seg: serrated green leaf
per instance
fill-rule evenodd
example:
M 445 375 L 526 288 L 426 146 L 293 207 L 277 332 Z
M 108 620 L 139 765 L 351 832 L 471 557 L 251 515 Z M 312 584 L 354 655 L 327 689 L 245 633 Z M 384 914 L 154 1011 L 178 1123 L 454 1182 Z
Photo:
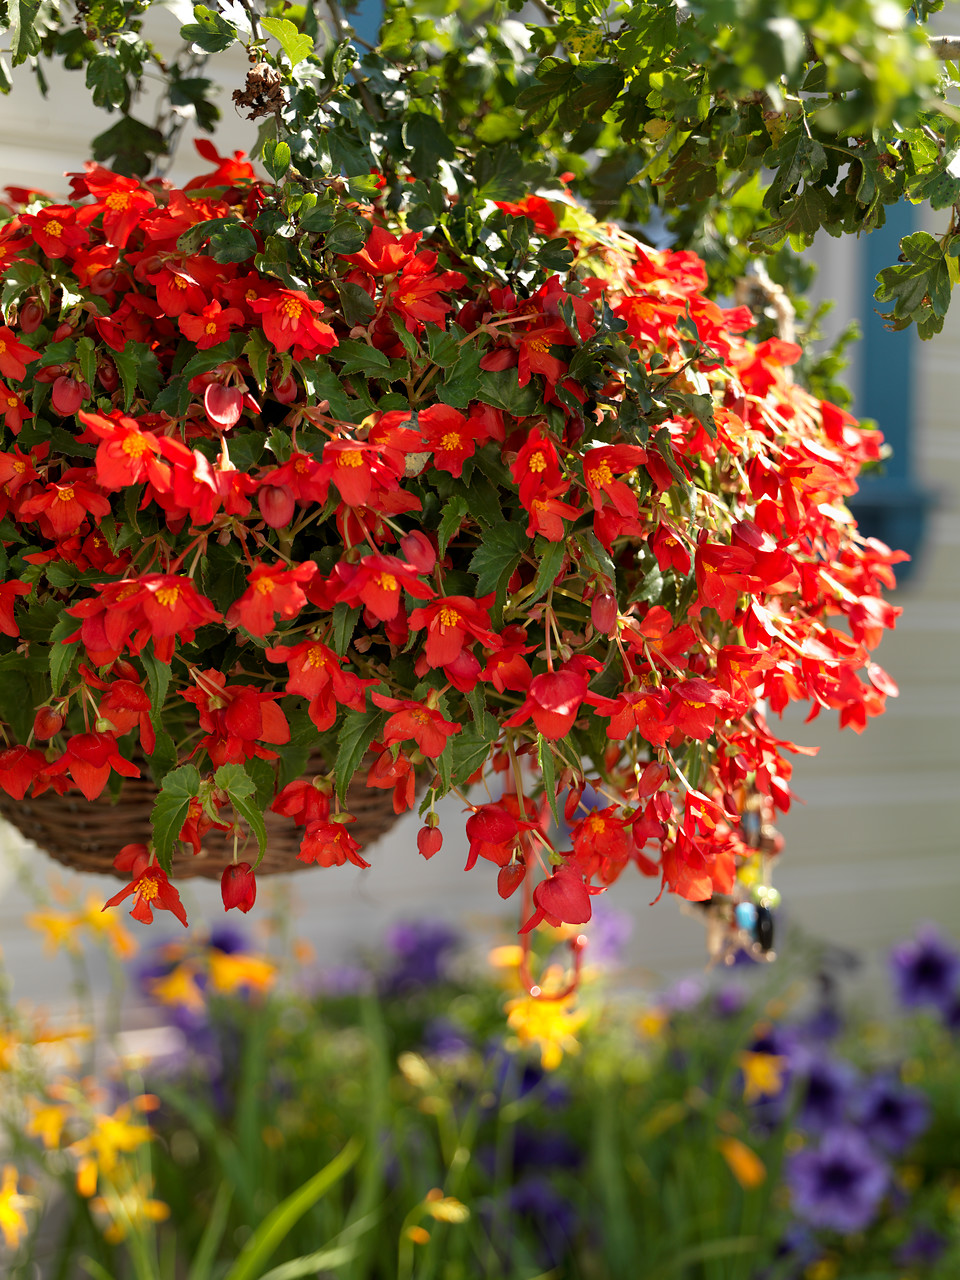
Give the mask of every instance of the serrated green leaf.
M 338 736 L 338 750 L 334 770 L 337 794 L 342 804 L 345 800 L 347 789 L 372 741 L 376 739 L 387 718 L 384 711 L 377 709 L 366 711 L 348 711 Z
M 287 142 L 270 138 L 263 145 L 261 156 L 262 161 L 270 176 L 277 182 L 281 182 L 290 167 L 291 155 L 291 149 Z
M 167 774 L 163 779 L 151 816 L 154 835 L 154 847 L 160 867 L 169 874 L 172 868 L 173 849 L 187 816 L 191 800 L 199 794 L 201 779 L 200 773 L 194 765 L 186 764 Z
M 444 556 L 450 540 L 459 529 L 463 520 L 469 513 L 469 505 L 465 497 L 456 494 L 444 506 L 437 532 L 439 545 L 440 557 Z
M 556 791 L 555 757 L 549 742 L 543 734 L 537 733 L 537 749 L 538 763 L 542 774 L 544 789 L 556 827 L 560 828 L 560 820 L 557 808 Z
M 146 672 L 151 703 L 151 717 L 155 728 L 159 728 L 171 677 L 171 668 L 169 663 L 159 661 L 154 655 L 152 641 L 139 655 Z
M 352 608 L 340 601 L 332 610 L 332 642 L 334 650 L 340 658 L 345 656 L 361 611 L 359 607 Z
M 266 386 L 268 360 L 274 349 L 261 329 L 253 329 L 241 352 L 247 359 L 254 377 L 260 389 L 264 390 Z
M 525 599 L 525 606 L 531 605 L 541 598 L 555 583 L 559 575 L 566 551 L 565 541 L 551 542 L 538 534 L 534 543 L 534 554 L 538 562 L 538 566 L 531 592 Z
M 237 27 L 223 18 L 220 14 L 203 5 L 195 5 L 194 10 L 195 22 L 183 25 L 180 31 L 181 39 L 198 47 L 204 52 L 209 53 L 223 52 L 231 47 L 237 39 L 238 33 Z
M 477 594 L 481 596 L 495 590 L 504 575 L 512 573 L 516 567 L 524 550 L 529 546 L 529 539 L 523 525 L 505 522 L 491 529 L 473 555 L 469 565 L 469 570 L 477 576 Z
M 41 0 L 7 0 L 7 22 L 10 33 L 10 50 L 14 67 L 24 63 L 27 58 L 41 52 L 41 39 L 37 21 Z
M 363 342 L 350 339 L 342 339 L 331 355 L 332 359 L 343 362 L 341 373 L 345 376 L 357 372 L 373 375 L 381 374 L 390 369 L 390 359 L 385 353 Z
M 257 839 L 259 852 L 255 867 L 260 865 L 267 846 L 267 836 L 263 814 L 256 800 L 256 782 L 238 762 L 219 766 L 214 776 L 215 783 L 226 793 L 233 808 Z
M 51 644 L 49 652 L 49 663 L 51 690 L 54 695 L 59 693 L 67 676 L 71 671 L 79 650 L 79 641 L 69 645 L 61 642 Z
M 451 739 L 451 773 L 452 785 L 460 787 L 479 769 L 489 757 L 492 746 L 499 734 L 499 723 L 491 716 L 487 714 L 480 725 L 466 725 L 461 732 Z
M 93 339 L 86 335 L 82 335 L 77 342 L 76 354 L 80 365 L 81 377 L 93 391 L 95 384 L 97 363 L 96 358 L 96 348 Z
M 289 19 L 264 17 L 260 19 L 261 26 L 279 42 L 290 64 L 291 69 L 303 61 L 313 50 L 313 41 L 309 35 L 302 34 Z
M 460 347 L 456 336 L 441 329 L 434 325 L 429 324 L 425 326 L 428 354 L 431 362 L 445 369 L 450 367 L 458 361 L 460 354 Z

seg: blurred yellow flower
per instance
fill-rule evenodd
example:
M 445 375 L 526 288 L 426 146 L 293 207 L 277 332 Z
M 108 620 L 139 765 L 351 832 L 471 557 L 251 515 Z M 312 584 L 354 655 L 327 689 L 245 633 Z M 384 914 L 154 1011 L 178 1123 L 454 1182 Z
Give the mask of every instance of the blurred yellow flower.
M 26 1126 L 27 1136 L 39 1138 L 47 1149 L 59 1147 L 65 1124 L 70 1115 L 70 1110 L 67 1106 L 44 1102 L 35 1097 L 28 1097 L 27 1102 L 29 1115 Z
M 661 1007 L 651 1006 L 643 1011 L 637 1018 L 637 1029 L 645 1036 L 652 1039 L 659 1037 L 669 1020 L 669 1013 Z
M 194 970 L 187 962 L 176 966 L 172 971 L 163 977 L 150 981 L 149 988 L 152 997 L 165 1005 L 185 1008 L 193 1012 L 202 1012 L 205 1007 L 205 1001 Z
M 21 1238 L 27 1231 L 27 1222 L 23 1211 L 34 1206 L 36 1202 L 35 1198 L 18 1194 L 18 1173 L 14 1165 L 4 1165 L 0 1187 L 0 1231 L 8 1248 L 13 1249 L 17 1248 Z
M 776 1096 L 783 1089 L 784 1077 L 787 1066 L 787 1059 L 783 1056 L 745 1051 L 739 1054 L 737 1060 L 744 1077 L 743 1097 L 748 1104 L 764 1097 Z
M 516 944 L 506 944 L 492 948 L 488 955 L 488 961 L 493 967 L 503 969 L 518 969 L 521 963 L 523 954 L 522 946 Z
M 88 896 L 81 917 L 82 924 L 90 930 L 95 939 L 103 942 L 118 959 L 125 960 L 132 958 L 138 950 L 138 944 L 132 935 L 122 923 L 115 913 L 104 912 L 101 900 L 94 896 Z
M 167 1203 L 151 1198 L 148 1193 L 152 1190 L 152 1182 L 148 1179 L 142 1179 L 121 1190 L 114 1186 L 109 1187 L 105 1195 L 99 1196 L 91 1201 L 91 1209 L 96 1213 L 109 1219 L 102 1232 L 107 1243 L 115 1244 L 125 1239 L 131 1229 L 137 1231 L 149 1222 L 159 1222 L 167 1220 L 171 1214 Z
M 470 1219 L 470 1208 L 454 1197 L 444 1196 L 436 1199 L 427 1199 L 426 1210 L 435 1220 L 447 1223 L 462 1223 Z
M 77 1192 L 86 1197 L 92 1197 L 96 1193 L 98 1180 L 101 1175 L 110 1175 L 117 1166 L 120 1155 L 132 1152 L 151 1139 L 151 1132 L 148 1126 L 131 1120 L 133 1109 L 139 1100 L 123 1104 L 111 1115 L 101 1113 L 94 1115 L 92 1131 L 85 1137 L 72 1144 L 69 1150 L 78 1158 L 77 1177 Z
M 717 1140 L 717 1146 L 719 1150 L 737 1181 L 745 1189 L 752 1189 L 762 1184 L 766 1177 L 766 1167 L 758 1155 L 749 1147 L 738 1139 L 730 1136 Z
M 404 1234 L 413 1244 L 423 1245 L 429 1242 L 430 1238 L 430 1234 L 424 1227 L 417 1225 L 412 1225 L 407 1228 Z
M 43 935 L 45 949 L 50 955 L 62 948 L 72 953 L 77 953 L 80 948 L 80 940 L 76 933 L 82 920 L 76 913 L 59 911 L 52 908 L 44 908 L 26 915 L 25 922 L 28 926 Z
M 245 986 L 258 991 L 269 991 L 276 981 L 277 969 L 275 964 L 263 957 L 248 954 L 236 953 L 228 955 L 216 949 L 211 949 L 208 959 L 211 989 L 223 994 L 230 994 Z
M 564 1052 L 575 1052 L 580 1048 L 575 1034 L 589 1017 L 585 1012 L 571 1009 L 575 998 L 571 995 L 558 1000 L 550 1000 L 526 995 L 509 1001 L 506 1007 L 508 1014 L 508 1024 L 522 1045 L 535 1045 L 540 1048 L 542 1068 L 549 1071 L 557 1068 L 562 1060 Z

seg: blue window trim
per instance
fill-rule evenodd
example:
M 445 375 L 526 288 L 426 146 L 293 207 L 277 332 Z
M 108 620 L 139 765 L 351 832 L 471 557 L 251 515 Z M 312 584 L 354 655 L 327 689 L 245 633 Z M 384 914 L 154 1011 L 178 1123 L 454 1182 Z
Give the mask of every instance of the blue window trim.
M 879 473 L 862 477 L 859 492 L 849 502 L 863 535 L 876 537 L 894 548 L 907 551 L 913 559 L 897 568 L 898 580 L 905 581 L 914 570 L 925 536 L 934 494 L 917 481 L 913 468 L 912 445 L 916 408 L 915 385 L 918 340 L 914 329 L 891 333 L 877 313 L 877 304 L 873 296 L 879 270 L 897 260 L 900 239 L 914 230 L 915 208 L 905 201 L 888 208 L 885 226 L 868 234 L 864 240 L 860 314 L 863 332 L 859 384 L 854 406 L 858 417 L 875 418 L 893 452 Z

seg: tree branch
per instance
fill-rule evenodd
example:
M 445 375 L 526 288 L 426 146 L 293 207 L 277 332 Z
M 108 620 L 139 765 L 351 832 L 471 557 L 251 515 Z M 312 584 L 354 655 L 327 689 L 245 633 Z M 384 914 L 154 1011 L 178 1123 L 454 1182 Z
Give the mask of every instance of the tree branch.
M 939 60 L 946 61 L 952 61 L 960 59 L 960 36 L 954 35 L 933 36 L 928 41 L 933 56 Z

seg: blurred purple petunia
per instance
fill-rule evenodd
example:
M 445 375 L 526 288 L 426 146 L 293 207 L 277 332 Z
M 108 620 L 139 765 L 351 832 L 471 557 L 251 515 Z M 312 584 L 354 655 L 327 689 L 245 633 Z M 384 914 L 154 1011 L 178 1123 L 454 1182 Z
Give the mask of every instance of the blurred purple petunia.
M 856 1071 L 849 1063 L 828 1057 L 817 1057 L 811 1059 L 804 1072 L 805 1079 L 801 1088 L 801 1101 L 798 1120 L 802 1127 L 819 1132 L 834 1128 L 843 1123 L 846 1117 L 856 1079 Z
M 893 1154 L 902 1154 L 925 1131 L 930 1122 L 930 1105 L 925 1095 L 902 1085 L 892 1074 L 879 1074 L 868 1082 L 858 1099 L 855 1118 L 870 1139 L 885 1150 Z
M 948 1009 L 956 997 L 960 980 L 960 955 L 931 924 L 920 926 L 915 939 L 898 944 L 891 951 L 890 960 L 895 989 L 899 1000 L 906 1007 L 934 1006 L 942 1010 Z
M 863 1230 L 876 1215 L 889 1183 L 889 1171 L 885 1162 L 877 1156 L 862 1135 L 852 1129 L 836 1129 L 827 1134 L 818 1148 L 799 1151 L 787 1162 L 786 1179 L 792 1193 L 792 1204 L 797 1215 L 815 1227 L 829 1228 L 845 1234 Z

